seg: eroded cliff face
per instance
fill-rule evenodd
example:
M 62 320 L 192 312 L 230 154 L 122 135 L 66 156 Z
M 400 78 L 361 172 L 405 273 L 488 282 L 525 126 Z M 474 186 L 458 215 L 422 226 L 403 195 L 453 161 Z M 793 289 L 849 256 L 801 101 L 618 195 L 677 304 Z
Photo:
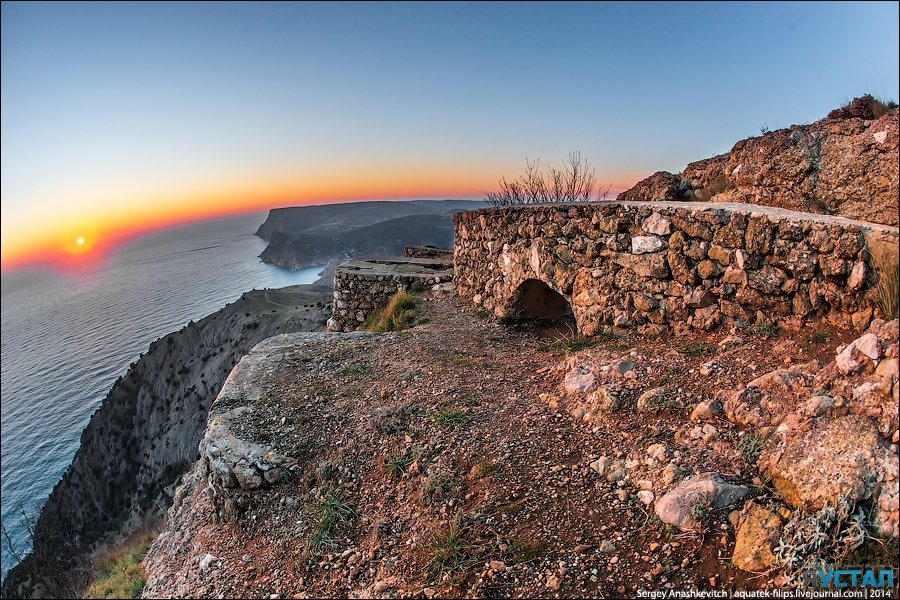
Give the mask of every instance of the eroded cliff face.
M 81 590 L 86 582 L 85 560 L 93 545 L 129 534 L 149 520 L 162 515 L 171 502 L 175 483 L 197 458 L 199 441 L 206 425 L 208 410 L 230 370 L 251 347 L 265 338 L 285 332 L 321 330 L 330 311 L 331 287 L 293 286 L 285 289 L 249 292 L 221 310 L 160 339 L 116 383 L 82 434 L 81 445 L 71 465 L 54 489 L 37 522 L 34 552 L 9 574 L 3 586 L 4 597 L 64 597 Z
M 898 110 L 894 108 L 878 117 L 864 111 L 845 109 L 834 111 L 826 118 L 807 125 L 796 125 L 737 142 L 729 153 L 688 164 L 681 175 L 658 171 L 618 196 L 618 200 L 673 200 L 751 203 L 813 213 L 841 215 L 849 218 L 894 226 L 898 226 L 898 179 Z

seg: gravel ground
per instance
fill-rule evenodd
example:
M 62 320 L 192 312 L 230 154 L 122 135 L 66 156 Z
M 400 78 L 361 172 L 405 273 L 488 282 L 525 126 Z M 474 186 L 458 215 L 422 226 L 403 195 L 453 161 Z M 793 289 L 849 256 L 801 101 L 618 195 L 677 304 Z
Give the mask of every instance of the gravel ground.
M 158 543 L 145 562 L 151 575 L 143 597 L 633 597 L 639 590 L 772 588 L 777 573 L 748 574 L 730 565 L 735 536 L 726 512 L 709 514 L 704 532 L 687 534 L 665 527 L 653 513 L 653 501 L 686 476 L 714 470 L 730 481 L 752 485 L 755 495 L 771 495 L 738 449 L 739 430 L 720 415 L 702 429 L 688 419 L 695 404 L 787 364 L 832 360 L 836 346 L 855 337 L 825 325 L 800 332 L 720 332 L 684 338 L 644 339 L 614 335 L 573 353 L 557 340 L 572 333 L 559 324 L 505 326 L 450 297 L 422 298 L 423 323 L 400 333 L 374 334 L 287 353 L 274 370 L 240 435 L 300 460 L 303 466 L 289 482 L 252 494 L 249 506 L 235 522 L 219 522 L 199 464 L 187 475 L 171 516 L 165 543 Z M 587 420 L 574 417 L 562 391 L 563 377 L 577 364 L 599 365 L 623 405 L 618 411 Z M 645 413 L 635 409 L 639 394 L 656 387 L 669 389 L 668 401 Z M 597 467 L 601 456 L 610 466 Z

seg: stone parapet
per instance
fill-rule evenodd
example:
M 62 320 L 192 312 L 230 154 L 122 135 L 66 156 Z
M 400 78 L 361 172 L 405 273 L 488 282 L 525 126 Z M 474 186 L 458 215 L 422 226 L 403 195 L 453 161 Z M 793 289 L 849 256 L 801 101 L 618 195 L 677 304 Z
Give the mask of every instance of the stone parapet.
M 424 289 L 453 281 L 452 256 L 438 258 L 426 258 L 404 257 L 381 259 L 354 260 L 340 265 L 335 269 L 332 316 L 326 324 L 329 331 L 345 332 L 354 331 L 372 314 L 386 306 L 391 296 L 399 290 Z
M 625 202 L 507 206 L 455 214 L 455 285 L 461 298 L 501 316 L 512 316 L 520 286 L 528 280 L 538 279 L 563 296 L 571 305 L 580 332 L 592 336 L 604 326 L 637 327 L 649 332 L 673 324 L 707 331 L 727 321 L 801 321 L 812 316 L 826 315 L 833 321 L 863 329 L 878 312 L 872 256 L 887 256 L 886 264 L 897 263 L 898 228 L 842 218 L 739 203 Z

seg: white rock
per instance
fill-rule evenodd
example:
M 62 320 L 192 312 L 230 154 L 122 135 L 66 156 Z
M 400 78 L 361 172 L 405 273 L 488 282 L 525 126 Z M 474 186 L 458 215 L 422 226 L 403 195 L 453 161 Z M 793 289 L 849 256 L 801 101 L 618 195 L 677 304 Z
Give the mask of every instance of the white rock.
M 751 492 L 747 487 L 725 483 L 719 475 L 714 473 L 705 473 L 684 480 L 675 488 L 660 498 L 655 507 L 655 512 L 663 522 L 684 529 L 698 529 L 701 525 L 691 516 L 697 506 L 707 509 L 719 509 L 744 499 Z
M 847 287 L 853 291 L 857 291 L 861 289 L 865 283 L 867 271 L 865 262 L 860 261 L 855 264 L 847 281 Z
M 218 558 L 211 554 L 208 553 L 197 558 L 202 572 L 206 572 L 213 564 L 215 562 L 219 560 Z
M 885 359 L 881 361 L 876 369 L 875 374 L 881 377 L 897 377 L 900 372 L 900 359 L 896 358 L 892 358 L 888 359 Z
M 873 360 L 879 359 L 881 355 L 881 348 L 877 336 L 872 333 L 867 333 L 859 338 L 854 342 L 856 349 L 869 358 Z
M 632 238 L 632 254 L 643 254 L 656 252 L 667 247 L 667 242 L 656 236 L 636 236 Z
M 648 447 L 646 450 L 647 455 L 661 462 L 665 461 L 667 459 L 668 455 L 667 449 L 665 445 L 660 443 L 655 443 Z
M 661 217 L 659 213 L 653 213 L 649 218 L 645 220 L 642 226 L 643 230 L 648 233 L 658 235 L 666 235 L 670 234 L 672 230 L 671 223 L 668 219 Z
M 604 475 L 607 471 L 610 465 L 610 461 L 608 457 L 603 456 L 598 459 L 589 465 L 591 469 L 595 471 L 599 475 Z
M 803 406 L 803 412 L 810 416 L 819 416 L 835 404 L 834 398 L 822 395 L 817 395 L 809 398 Z
M 637 493 L 638 499 L 646 505 L 652 504 L 654 500 L 654 495 L 652 491 L 646 490 L 642 490 Z
M 835 363 L 839 371 L 844 375 L 849 375 L 859 370 L 862 365 L 860 358 L 861 353 L 857 352 L 855 340 L 849 344 L 840 351 L 836 356 Z
M 571 394 L 587 392 L 594 387 L 596 379 L 594 375 L 588 370 L 582 367 L 575 367 L 566 374 L 564 380 L 564 387 L 567 392 Z

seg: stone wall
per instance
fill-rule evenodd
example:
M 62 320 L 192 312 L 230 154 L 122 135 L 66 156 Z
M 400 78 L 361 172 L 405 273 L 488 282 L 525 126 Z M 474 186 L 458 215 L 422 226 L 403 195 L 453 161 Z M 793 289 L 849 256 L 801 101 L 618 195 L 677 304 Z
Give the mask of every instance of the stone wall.
M 327 323 L 327 331 L 347 332 L 354 331 L 372 314 L 386 306 L 391 296 L 399 290 L 408 290 L 417 286 L 427 288 L 453 281 L 451 257 L 435 258 L 397 257 L 399 258 L 356 260 L 341 264 L 335 269 L 332 316 Z
M 871 262 L 872 253 L 887 255 L 896 265 L 898 228 L 834 217 L 738 203 L 615 202 L 492 208 L 455 214 L 455 285 L 461 298 L 501 316 L 512 315 L 521 284 L 533 278 L 544 282 L 570 302 L 580 332 L 593 336 L 602 326 L 637 327 L 647 334 L 672 325 L 708 330 L 728 321 L 740 320 L 752 323 L 761 320 L 801 322 L 813 316 L 826 315 L 833 321 L 863 329 L 878 312 Z

